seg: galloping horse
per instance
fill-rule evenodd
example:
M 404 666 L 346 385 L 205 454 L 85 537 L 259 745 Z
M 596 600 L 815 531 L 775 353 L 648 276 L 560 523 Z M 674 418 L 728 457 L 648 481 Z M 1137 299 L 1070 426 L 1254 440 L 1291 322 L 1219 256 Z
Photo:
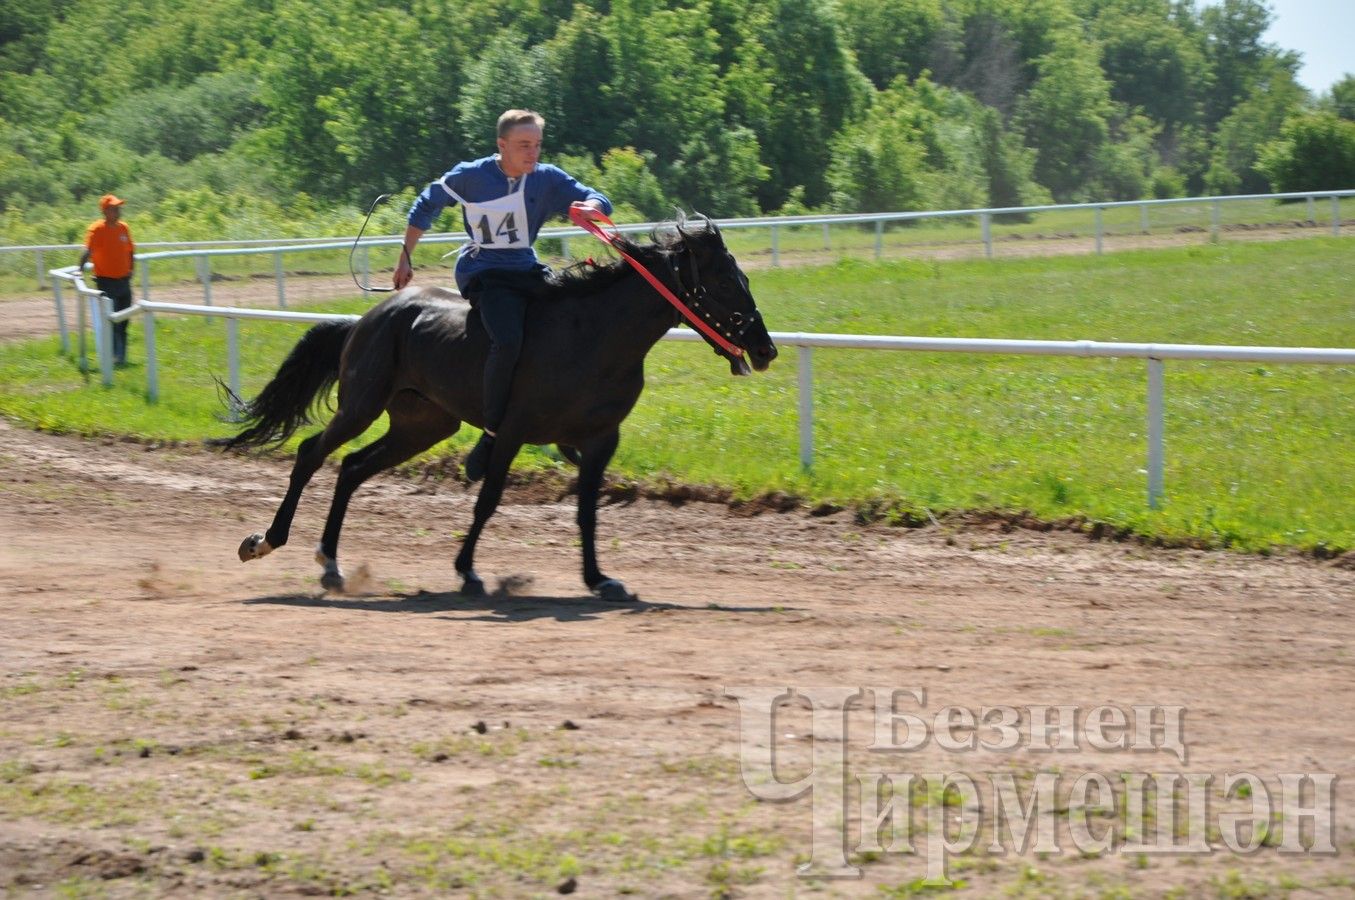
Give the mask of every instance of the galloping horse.
M 477 311 L 452 292 L 436 287 L 410 287 L 390 296 L 355 322 L 323 323 L 306 332 L 269 383 L 245 408 L 247 427 L 236 436 L 213 442 L 228 449 L 282 443 L 309 420 L 309 413 L 338 381 L 338 408 L 325 429 L 300 443 L 287 492 L 267 532 L 246 537 L 238 552 L 242 561 L 256 560 L 285 545 L 302 490 L 330 453 L 361 434 L 386 410 L 390 429 L 376 441 L 344 458 L 315 560 L 323 567 L 322 586 L 342 590 L 344 580 L 338 564 L 338 540 L 349 499 L 363 481 L 424 451 L 457 431 L 463 421 L 479 427 L 483 422 L 483 377 L 489 342 Z M 578 266 L 559 275 L 531 300 L 509 413 L 502 423 L 474 510 L 474 519 L 455 562 L 463 594 L 482 595 L 485 588 L 472 563 L 483 528 L 499 504 L 511 462 L 523 444 L 555 444 L 579 467 L 577 520 L 581 535 L 584 583 L 597 597 L 618 602 L 633 599 L 622 583 L 601 573 L 595 551 L 596 506 L 604 471 L 619 442 L 619 426 L 642 394 L 645 355 L 682 316 L 625 261 L 590 267 Z M 747 352 L 754 369 L 765 370 L 777 354 L 742 273 L 713 222 L 680 219 L 672 228 L 655 232 L 653 244 L 640 245 L 618 237 L 618 246 L 642 264 L 732 345 Z M 706 338 L 737 375 L 749 374 L 748 362 Z

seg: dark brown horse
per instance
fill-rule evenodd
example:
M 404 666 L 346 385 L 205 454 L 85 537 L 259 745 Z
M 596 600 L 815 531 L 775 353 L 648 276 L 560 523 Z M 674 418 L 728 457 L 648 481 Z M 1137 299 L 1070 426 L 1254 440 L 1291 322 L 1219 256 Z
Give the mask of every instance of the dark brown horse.
M 309 412 L 338 382 L 338 409 L 323 431 L 301 442 L 286 494 L 267 533 L 248 536 L 238 551 L 242 561 L 257 559 L 286 544 L 300 494 L 329 453 L 360 435 L 386 410 L 390 429 L 376 441 L 344 458 L 316 559 L 324 567 L 323 586 L 335 590 L 344 586 L 337 559 L 340 532 L 350 496 L 363 481 L 426 450 L 458 430 L 462 422 L 482 425 L 482 374 L 489 346 L 478 312 L 453 293 L 436 287 L 408 288 L 387 298 L 356 322 L 321 323 L 303 335 L 272 380 L 246 408 L 248 428 L 217 444 L 232 449 L 280 443 L 309 421 Z M 473 568 L 474 552 L 484 526 L 499 504 L 511 462 L 523 444 L 556 444 L 579 467 L 577 521 L 581 532 L 584 582 L 599 598 L 630 600 L 624 585 L 599 571 L 595 547 L 596 506 L 604 471 L 618 444 L 619 427 L 642 393 L 645 355 L 680 318 L 675 309 L 623 261 L 595 267 L 576 267 L 555 278 L 531 303 L 509 411 L 500 428 L 470 527 L 455 564 L 465 594 L 482 594 L 485 586 Z M 754 368 L 764 371 L 777 354 L 742 273 L 714 224 L 704 220 L 698 226 L 686 221 L 655 235 L 654 244 L 623 246 L 700 316 L 746 352 Z M 748 363 L 717 348 L 736 374 L 748 374 Z

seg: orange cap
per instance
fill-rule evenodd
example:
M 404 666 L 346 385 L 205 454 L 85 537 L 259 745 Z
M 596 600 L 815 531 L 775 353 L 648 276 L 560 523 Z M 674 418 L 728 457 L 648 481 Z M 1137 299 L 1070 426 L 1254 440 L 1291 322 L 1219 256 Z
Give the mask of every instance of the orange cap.
M 100 199 L 99 204 L 100 210 L 105 210 L 111 207 L 124 205 L 125 201 L 110 193 L 103 195 Z

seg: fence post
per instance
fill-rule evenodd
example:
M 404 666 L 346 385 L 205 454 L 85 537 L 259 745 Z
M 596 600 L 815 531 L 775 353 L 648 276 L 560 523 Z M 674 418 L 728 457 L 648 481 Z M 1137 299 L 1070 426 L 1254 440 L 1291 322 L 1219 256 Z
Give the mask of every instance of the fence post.
M 877 220 L 875 224 L 875 259 L 882 259 L 883 241 L 883 234 L 884 224 L 883 220 Z
M 100 293 L 97 298 L 98 307 L 97 324 L 100 337 L 99 346 L 99 357 L 102 381 L 105 386 L 111 386 L 113 382 L 113 324 L 109 318 L 113 311 L 111 298 Z
M 1211 217 L 1210 238 L 1212 242 L 1218 242 L 1220 238 L 1221 224 L 1221 201 L 1216 199 L 1212 202 L 1211 209 Z
M 1307 215 L 1309 224 L 1314 225 L 1316 224 L 1315 210 L 1315 198 L 1310 195 L 1305 198 L 1306 200 Z
M 1149 209 L 1147 204 L 1140 204 L 1140 222 L 1141 234 L 1147 235 L 1150 231 L 1149 222 Z
M 285 276 L 283 262 L 283 255 L 281 251 L 276 251 L 274 257 L 275 279 L 277 291 L 279 309 L 286 309 L 285 284 Z
M 813 459 L 814 408 L 813 397 L 812 347 L 800 346 L 798 356 L 798 400 L 799 452 L 801 465 L 805 469 L 812 469 Z
M 1331 227 L 1333 236 L 1339 236 L 1341 227 L 1340 206 L 1340 198 L 1337 196 L 1331 196 L 1332 216 L 1332 223 Z
M 203 296 L 204 306 L 213 306 L 212 299 L 211 282 L 210 257 L 205 255 L 198 257 L 201 260 L 200 271 L 203 288 Z M 213 317 L 208 317 L 207 321 L 210 323 Z
M 568 236 L 560 236 L 560 243 L 561 255 L 564 260 L 570 260 L 571 258 L 570 254 Z
M 1147 433 L 1148 445 L 1147 473 L 1148 489 L 1148 505 L 1151 510 L 1159 508 L 1164 485 L 1164 364 L 1162 359 L 1149 357 L 1148 363 Z
M 37 249 L 35 252 L 38 281 L 39 288 L 43 288 L 47 286 L 46 281 L 46 271 L 44 265 L 44 255 L 42 249 Z
M 771 227 L 771 240 L 772 262 L 773 267 L 780 266 L 779 253 L 779 226 L 774 223 Z
M 58 324 L 61 351 L 64 355 L 69 352 L 70 347 L 69 336 L 64 313 L 64 303 L 60 277 L 52 279 L 52 288 L 54 293 L 55 307 Z
M 823 228 L 824 246 L 826 251 L 831 250 L 830 229 L 830 224 L 827 222 L 823 222 Z
M 87 314 L 86 309 L 87 297 L 79 291 L 77 286 L 76 302 L 77 314 L 77 324 L 79 367 L 81 373 L 87 375 L 89 370 L 87 352 L 86 325 Z
M 141 298 L 143 302 L 150 300 L 150 288 L 149 261 L 140 260 L 141 284 Z
M 1095 208 L 1095 251 L 1097 255 L 1101 255 L 1103 250 L 1103 209 L 1099 206 Z
M 156 331 L 154 314 L 152 310 L 145 308 L 143 322 L 143 336 L 146 358 L 147 384 L 147 397 L 149 402 L 154 403 L 158 402 L 159 395 L 158 362 L 156 342 Z
M 992 213 L 984 212 L 980 214 L 982 240 L 985 248 L 985 257 L 989 259 L 993 258 L 993 244 L 991 227 L 992 221 Z
M 370 290 L 371 286 L 370 273 L 370 256 L 368 246 L 364 245 L 361 247 L 360 264 L 362 275 L 362 283 L 364 288 Z
M 228 358 L 228 384 L 233 397 L 239 397 L 240 393 L 238 319 L 231 315 L 227 320 Z

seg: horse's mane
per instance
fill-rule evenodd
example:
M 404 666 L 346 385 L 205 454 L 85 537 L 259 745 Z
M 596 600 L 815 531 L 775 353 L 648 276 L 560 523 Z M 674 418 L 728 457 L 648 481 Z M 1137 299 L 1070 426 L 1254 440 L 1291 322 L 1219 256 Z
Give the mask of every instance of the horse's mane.
M 626 252 L 653 270 L 665 255 L 681 249 L 691 243 L 722 242 L 718 227 L 703 215 L 695 225 L 685 216 L 680 214 L 675 222 L 659 225 L 650 233 L 650 243 L 640 244 L 622 236 L 619 243 Z M 563 299 L 595 294 L 608 289 L 634 271 L 623 258 L 598 263 L 588 260 L 577 262 L 555 274 L 547 290 L 547 295 L 552 299 Z

